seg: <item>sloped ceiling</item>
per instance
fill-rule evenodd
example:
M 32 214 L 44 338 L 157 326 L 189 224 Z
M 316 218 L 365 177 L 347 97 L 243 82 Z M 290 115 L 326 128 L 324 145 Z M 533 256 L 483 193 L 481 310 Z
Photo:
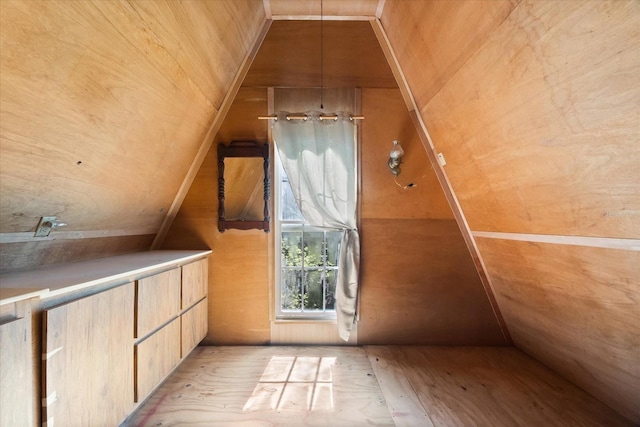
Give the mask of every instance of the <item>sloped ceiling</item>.
M 1 10 L 0 114 L 0 195 L 1 271 L 148 249 L 171 207 L 182 182 L 215 120 L 231 85 L 266 21 L 261 0 L 184 2 L 160 1 L 144 2 L 2 1 Z M 40 216 L 56 216 L 69 226 L 54 232 L 49 239 L 32 237 Z

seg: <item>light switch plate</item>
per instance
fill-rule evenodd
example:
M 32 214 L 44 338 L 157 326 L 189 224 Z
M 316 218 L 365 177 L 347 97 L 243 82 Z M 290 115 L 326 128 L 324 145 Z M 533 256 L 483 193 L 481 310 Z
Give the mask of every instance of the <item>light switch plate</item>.
M 446 165 L 446 161 L 443 154 L 442 153 L 438 153 L 437 156 L 439 162 L 441 166 L 445 166 Z

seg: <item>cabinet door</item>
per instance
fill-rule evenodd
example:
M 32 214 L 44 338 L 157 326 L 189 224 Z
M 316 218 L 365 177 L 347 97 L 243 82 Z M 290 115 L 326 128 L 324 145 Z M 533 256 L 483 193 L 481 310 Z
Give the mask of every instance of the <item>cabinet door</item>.
M 60 426 L 119 425 L 133 408 L 133 343 L 134 285 L 130 283 L 125 285 L 50 309 L 43 312 L 44 331 L 43 344 L 43 421 Z
M 202 340 L 206 336 L 208 328 L 207 307 L 207 301 L 206 297 L 190 309 L 181 316 L 182 340 L 182 346 L 181 357 L 183 358 L 187 356 Z
M 135 398 L 137 402 L 141 402 L 177 365 L 180 360 L 180 318 L 176 319 L 135 346 L 136 370 L 136 382 L 135 386 L 136 394 Z
M 36 397 L 34 384 L 33 365 L 31 315 L 29 301 L 22 301 L 15 304 L 20 306 L 18 317 L 12 316 L 0 323 L 0 426 L 36 426 L 34 412 L 34 401 Z
M 164 323 L 176 317 L 180 311 L 180 292 L 181 270 L 178 268 L 145 278 L 141 279 L 137 281 L 136 301 L 136 310 L 137 316 L 135 337 L 139 338 L 143 337 Z
M 182 266 L 182 309 L 184 310 L 190 307 L 195 303 L 207 295 L 208 285 L 208 260 L 207 258 Z

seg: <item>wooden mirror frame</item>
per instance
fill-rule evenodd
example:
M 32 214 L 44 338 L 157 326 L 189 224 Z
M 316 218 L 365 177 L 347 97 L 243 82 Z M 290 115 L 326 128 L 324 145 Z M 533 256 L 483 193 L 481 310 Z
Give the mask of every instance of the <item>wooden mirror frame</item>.
M 269 209 L 270 187 L 269 167 L 270 159 L 269 143 L 262 144 L 256 141 L 233 141 L 227 146 L 223 143 L 219 143 L 218 148 L 218 197 L 219 201 L 218 218 L 218 229 L 221 233 L 228 229 L 234 229 L 247 230 L 254 229 L 263 230 L 266 232 L 270 232 L 270 214 Z M 264 220 L 238 220 L 230 221 L 225 219 L 225 209 L 224 204 L 225 196 L 224 161 L 226 157 L 239 158 L 263 158 L 264 188 Z

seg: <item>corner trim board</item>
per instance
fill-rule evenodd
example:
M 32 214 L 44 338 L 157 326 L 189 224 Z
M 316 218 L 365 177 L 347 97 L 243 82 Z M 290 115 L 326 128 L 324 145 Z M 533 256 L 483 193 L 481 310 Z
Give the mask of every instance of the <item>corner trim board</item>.
M 640 251 L 640 239 L 613 238 L 563 235 L 547 235 L 519 233 L 498 232 L 476 231 L 472 231 L 473 237 L 493 239 L 510 240 L 529 242 L 593 247 L 636 251 Z

